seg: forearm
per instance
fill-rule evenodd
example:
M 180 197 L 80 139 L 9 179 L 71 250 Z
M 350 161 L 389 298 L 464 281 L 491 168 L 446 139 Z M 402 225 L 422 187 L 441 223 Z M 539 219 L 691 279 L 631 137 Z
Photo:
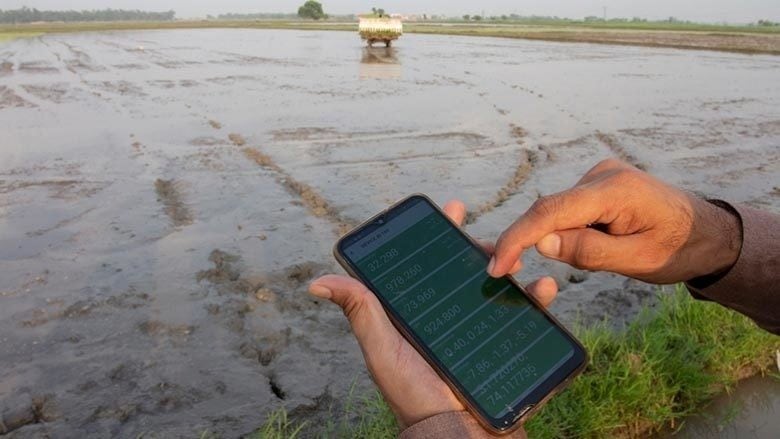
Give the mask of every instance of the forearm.
M 693 280 L 685 284 L 695 297 L 712 300 L 752 318 L 758 325 L 771 332 L 780 334 L 780 215 L 772 214 L 740 205 L 731 205 L 741 224 L 742 243 L 738 258 L 731 267 L 710 276 L 704 276 Z

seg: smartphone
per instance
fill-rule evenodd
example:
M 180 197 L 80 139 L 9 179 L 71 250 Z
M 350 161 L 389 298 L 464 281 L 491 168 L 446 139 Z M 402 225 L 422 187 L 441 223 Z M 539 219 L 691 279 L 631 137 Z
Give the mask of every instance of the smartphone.
M 415 194 L 395 204 L 343 236 L 335 245 L 334 255 L 347 272 L 364 283 L 377 296 L 394 325 L 432 366 L 484 428 L 496 434 L 509 433 L 518 427 L 586 367 L 587 355 L 582 345 L 550 315 L 510 276 L 494 279 L 486 273 L 489 255 L 426 196 Z

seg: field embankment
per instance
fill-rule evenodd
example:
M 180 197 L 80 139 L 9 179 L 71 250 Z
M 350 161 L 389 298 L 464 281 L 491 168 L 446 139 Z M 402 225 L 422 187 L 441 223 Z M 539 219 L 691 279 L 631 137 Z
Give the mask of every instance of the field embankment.
M 497 37 L 552 41 L 643 46 L 701 50 L 711 50 L 759 54 L 780 54 L 780 29 L 773 27 L 646 23 L 568 24 L 535 24 L 418 22 L 405 24 L 405 33 L 414 33 Z M 0 43 L 10 34 L 24 34 L 119 30 L 227 28 L 283 29 L 357 31 L 357 23 L 347 22 L 315 22 L 272 20 L 196 20 L 192 21 L 157 22 L 100 22 L 78 23 L 41 23 L 18 25 L 0 25 Z

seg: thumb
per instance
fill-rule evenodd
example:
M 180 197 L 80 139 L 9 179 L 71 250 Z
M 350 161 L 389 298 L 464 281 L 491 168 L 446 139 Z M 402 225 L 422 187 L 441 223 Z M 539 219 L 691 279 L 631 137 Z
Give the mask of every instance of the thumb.
M 309 288 L 309 292 L 315 296 L 330 300 L 341 307 L 349 321 L 355 335 L 362 347 L 371 346 L 380 346 L 392 340 L 387 337 L 393 338 L 398 335 L 397 331 L 390 321 L 376 296 L 360 282 L 352 278 L 338 275 L 325 275 L 313 281 Z
M 582 228 L 557 231 L 547 235 L 537 242 L 536 248 L 539 253 L 546 257 L 564 262 L 577 268 L 595 271 L 614 271 L 630 275 L 638 270 L 639 266 L 636 256 L 638 248 L 642 248 L 640 235 L 615 236 L 590 228 Z

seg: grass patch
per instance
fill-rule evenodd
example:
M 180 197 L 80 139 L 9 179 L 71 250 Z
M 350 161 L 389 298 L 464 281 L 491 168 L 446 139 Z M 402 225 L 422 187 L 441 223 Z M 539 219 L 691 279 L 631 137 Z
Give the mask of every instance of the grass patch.
M 395 439 L 399 433 L 394 416 L 378 391 L 359 399 L 355 398 L 351 390 L 340 416 L 332 415 L 324 422 L 316 426 L 309 421 L 297 422 L 291 421 L 286 410 L 281 408 L 271 413 L 265 424 L 250 437 L 257 439 L 278 439 L 287 438 L 294 439 L 302 437 L 337 438 L 352 438 Z
M 780 348 L 780 338 L 762 330 L 747 318 L 717 304 L 693 300 L 681 284 L 672 295 L 662 295 L 657 311 L 646 310 L 623 332 L 613 332 L 602 324 L 576 332 L 592 356 L 587 370 L 563 394 L 551 401 L 527 426 L 530 437 L 537 438 L 576 437 L 634 437 L 649 433 L 693 413 L 716 395 L 743 378 L 768 371 L 776 349 Z
M 41 32 L 16 32 L 4 30 L 0 29 L 0 44 L 19 38 L 31 37 L 35 37 L 43 34 Z
M 762 330 L 747 318 L 717 304 L 694 300 L 681 284 L 672 294 L 661 294 L 659 305 L 653 309 L 645 309 L 625 330 L 614 332 L 605 323 L 575 330 L 591 356 L 591 361 L 585 372 L 564 391 L 544 407 L 526 426 L 530 438 L 585 438 L 645 436 L 694 413 L 714 397 L 746 377 L 768 372 L 780 345 L 780 338 Z M 339 437 L 394 437 L 398 432 L 392 415 L 378 393 L 353 404 L 348 402 L 341 420 L 322 427 L 291 423 L 285 418 L 284 430 L 272 428 L 285 410 L 275 412 L 256 437 L 275 438 L 276 432 L 292 431 L 298 433 L 306 431 L 306 436 Z M 303 425 L 301 430 L 288 430 Z

